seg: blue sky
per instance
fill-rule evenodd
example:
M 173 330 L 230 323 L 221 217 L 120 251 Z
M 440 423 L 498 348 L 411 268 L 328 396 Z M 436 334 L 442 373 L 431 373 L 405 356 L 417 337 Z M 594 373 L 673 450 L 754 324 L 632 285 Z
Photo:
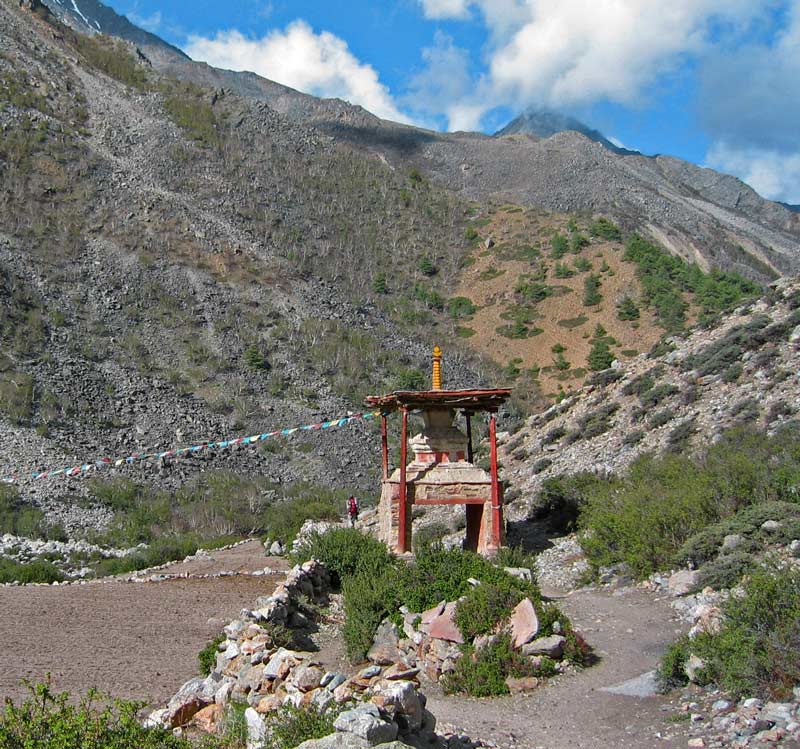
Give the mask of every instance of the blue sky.
M 676 156 L 740 176 L 766 197 L 800 204 L 800 0 L 565 0 L 351 0 L 347 3 L 238 0 L 110 0 L 111 7 L 199 59 L 224 68 L 246 69 L 318 96 L 339 96 L 383 116 L 441 130 L 472 129 L 494 132 L 527 106 L 542 106 L 572 114 L 629 148 Z

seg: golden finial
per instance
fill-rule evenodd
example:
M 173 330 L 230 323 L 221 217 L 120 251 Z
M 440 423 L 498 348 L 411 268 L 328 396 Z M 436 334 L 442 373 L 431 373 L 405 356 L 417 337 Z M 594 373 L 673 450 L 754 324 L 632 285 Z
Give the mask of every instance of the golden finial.
M 441 366 L 442 352 L 439 346 L 437 344 L 433 350 L 432 382 L 432 390 L 442 390 L 442 373 Z

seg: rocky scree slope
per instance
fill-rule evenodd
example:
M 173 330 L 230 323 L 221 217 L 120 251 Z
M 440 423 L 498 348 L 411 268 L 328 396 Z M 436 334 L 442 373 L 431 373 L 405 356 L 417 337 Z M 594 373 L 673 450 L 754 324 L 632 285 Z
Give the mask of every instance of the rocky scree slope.
M 800 280 L 781 279 L 760 301 L 738 308 L 712 328 L 697 328 L 684 337 L 674 336 L 663 342 L 661 356 L 642 355 L 594 375 L 578 393 L 531 417 L 520 431 L 506 439 L 500 450 L 505 478 L 511 485 L 507 514 L 512 521 L 525 519 L 536 511 L 535 501 L 545 479 L 587 471 L 602 475 L 620 472 L 642 454 L 707 444 L 728 428 L 743 423 L 770 431 L 796 417 L 800 394 Z
M 428 341 L 420 341 L 413 321 L 428 307 L 399 294 L 414 283 L 421 254 L 434 257 L 442 284 L 457 268 L 463 240 L 460 203 L 433 185 L 408 178 L 278 114 L 265 103 L 183 84 L 154 73 L 148 65 L 102 37 L 84 38 L 55 22 L 5 1 L 0 4 L 0 182 L 0 472 L 4 475 L 65 466 L 94 457 L 111 457 L 307 423 L 359 409 L 361 395 L 412 381 L 428 369 Z M 372 488 L 377 444 L 367 427 L 357 427 L 281 442 L 271 449 L 197 458 L 129 476 L 174 488 L 195 472 L 221 468 L 266 474 L 278 482 L 305 480 Z M 23 496 L 53 511 L 56 500 L 84 492 L 80 481 L 21 482 Z M 372 281 L 389 266 L 398 274 L 389 280 L 384 309 L 400 298 L 411 322 L 403 331 L 373 302 Z M 464 357 L 452 355 L 447 376 L 454 385 L 479 382 L 480 377 Z
M 48 6 L 94 33 L 97 27 L 140 45 L 155 67 L 179 78 L 206 86 L 219 87 L 266 102 L 294 122 L 311 126 L 362 152 L 377 154 L 397 169 L 415 168 L 468 199 L 483 201 L 491 196 L 561 212 L 582 211 L 608 214 L 627 229 L 640 231 L 682 257 L 708 268 L 736 269 L 760 281 L 800 271 L 800 215 L 783 205 L 763 199 L 741 180 L 670 157 L 615 153 L 595 138 L 570 129 L 542 139 L 525 133 L 498 137 L 469 133 L 444 134 L 385 121 L 341 100 L 315 98 L 250 73 L 225 71 L 186 59 L 159 39 L 141 38 L 142 32 L 126 22 L 110 23 L 105 19 L 107 8 L 94 0 L 80 0 L 80 13 L 58 0 L 47 0 Z

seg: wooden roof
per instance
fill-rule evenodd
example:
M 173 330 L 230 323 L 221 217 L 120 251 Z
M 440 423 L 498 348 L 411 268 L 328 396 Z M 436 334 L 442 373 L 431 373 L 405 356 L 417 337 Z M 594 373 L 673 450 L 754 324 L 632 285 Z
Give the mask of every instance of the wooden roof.
M 364 402 L 371 407 L 377 407 L 385 411 L 389 412 L 404 408 L 410 410 L 438 408 L 451 408 L 474 412 L 484 411 L 491 412 L 496 412 L 511 395 L 511 389 L 470 389 L 466 390 L 397 391 L 381 396 L 368 396 Z

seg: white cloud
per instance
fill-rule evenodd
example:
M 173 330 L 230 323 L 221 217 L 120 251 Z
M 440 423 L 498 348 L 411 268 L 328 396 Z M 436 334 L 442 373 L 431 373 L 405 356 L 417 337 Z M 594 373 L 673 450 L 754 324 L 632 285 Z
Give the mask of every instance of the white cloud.
M 143 17 L 133 12 L 128 13 L 127 16 L 130 21 L 136 25 L 148 31 L 155 32 L 160 29 L 162 21 L 162 15 L 160 11 L 156 11 L 149 16 Z
M 469 15 L 469 9 L 472 2 L 469 0 L 420 0 L 425 17 L 431 19 L 464 18 Z
M 360 61 L 353 55 L 345 41 L 331 33 L 324 31 L 318 34 L 304 21 L 298 20 L 289 25 L 284 31 L 276 30 L 259 39 L 248 38 L 236 30 L 222 31 L 212 38 L 191 35 L 184 50 L 194 59 L 204 61 L 214 66 L 239 71 L 251 71 L 269 79 L 317 96 L 342 98 L 354 104 L 358 104 L 380 117 L 401 122 L 409 122 L 409 118 L 399 111 L 387 87 L 380 82 L 378 75 L 373 67 Z
M 458 108 L 473 111 L 470 121 L 460 121 L 461 126 L 478 127 L 482 114 L 495 107 L 504 105 L 519 109 L 533 103 L 543 106 L 565 107 L 606 99 L 639 107 L 646 91 L 664 75 L 676 70 L 689 58 L 700 55 L 709 48 L 711 32 L 719 33 L 720 28 L 735 28 L 758 15 L 773 0 L 571 0 L 420 0 L 427 15 L 439 17 L 462 17 L 474 6 L 478 8 L 490 33 L 488 46 L 484 51 L 487 73 L 475 82 L 475 92 L 468 103 L 458 101 Z
M 800 204 L 800 152 L 787 154 L 777 151 L 754 148 L 739 149 L 730 147 L 724 143 L 718 143 L 711 148 L 707 156 L 707 165 L 713 168 L 737 176 L 751 186 L 761 195 L 767 198 L 793 204 Z

